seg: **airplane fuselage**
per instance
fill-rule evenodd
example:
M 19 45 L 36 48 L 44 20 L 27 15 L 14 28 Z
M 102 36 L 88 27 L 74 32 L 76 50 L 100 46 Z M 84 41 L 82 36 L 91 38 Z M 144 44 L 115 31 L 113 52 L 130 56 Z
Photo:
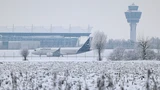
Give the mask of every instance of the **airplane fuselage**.
M 63 55 L 65 55 L 76 54 L 79 49 L 80 48 L 37 48 L 39 49 L 35 49 L 32 53 L 32 54 L 39 55 L 46 55 L 53 52 L 58 51 L 56 50 L 60 49 L 60 53 Z

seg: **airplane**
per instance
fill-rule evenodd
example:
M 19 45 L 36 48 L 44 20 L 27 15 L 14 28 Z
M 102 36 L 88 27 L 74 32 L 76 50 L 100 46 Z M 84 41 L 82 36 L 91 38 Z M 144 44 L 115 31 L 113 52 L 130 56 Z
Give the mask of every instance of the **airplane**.
M 91 46 L 90 43 L 91 39 L 89 37 L 86 42 L 81 46 L 83 47 L 77 47 L 79 48 L 75 47 L 73 47 L 67 48 L 69 47 L 59 48 L 39 48 L 35 49 L 32 53 L 33 55 L 37 55 L 42 56 L 40 55 L 45 55 L 49 57 L 59 57 L 65 55 L 69 55 L 78 54 L 90 51 L 91 50 L 90 47 Z

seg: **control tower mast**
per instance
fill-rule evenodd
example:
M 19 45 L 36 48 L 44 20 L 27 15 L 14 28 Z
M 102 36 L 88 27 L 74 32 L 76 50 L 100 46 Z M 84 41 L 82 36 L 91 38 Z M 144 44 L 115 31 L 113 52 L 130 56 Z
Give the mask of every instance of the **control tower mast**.
M 139 21 L 139 20 L 141 17 L 142 12 L 138 11 L 138 6 L 133 3 L 132 5 L 128 6 L 128 11 L 125 12 L 125 15 L 128 23 L 130 23 L 130 40 L 136 42 L 136 26 Z

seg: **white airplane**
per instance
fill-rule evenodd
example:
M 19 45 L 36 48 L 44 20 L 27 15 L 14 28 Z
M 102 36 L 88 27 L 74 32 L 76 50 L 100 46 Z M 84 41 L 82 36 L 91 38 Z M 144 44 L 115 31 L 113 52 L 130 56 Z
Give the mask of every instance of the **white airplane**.
M 89 51 L 90 51 L 90 38 L 88 38 L 88 39 L 84 44 L 82 47 L 77 48 L 71 47 L 73 48 L 69 47 L 71 48 L 66 47 L 62 48 L 38 48 L 33 51 L 32 54 L 41 56 L 42 55 L 47 55 L 49 57 L 59 57 L 65 55 L 79 54 L 82 53 Z

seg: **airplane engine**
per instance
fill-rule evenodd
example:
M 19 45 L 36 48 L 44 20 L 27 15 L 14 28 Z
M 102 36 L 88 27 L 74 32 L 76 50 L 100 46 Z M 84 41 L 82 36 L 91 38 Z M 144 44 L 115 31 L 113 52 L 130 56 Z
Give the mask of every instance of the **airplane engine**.
M 61 57 L 60 48 L 54 52 L 51 52 L 47 53 L 47 57 L 60 57 L 60 55 Z
M 50 52 L 46 54 L 48 58 L 49 57 L 53 57 L 53 53 L 51 52 Z

